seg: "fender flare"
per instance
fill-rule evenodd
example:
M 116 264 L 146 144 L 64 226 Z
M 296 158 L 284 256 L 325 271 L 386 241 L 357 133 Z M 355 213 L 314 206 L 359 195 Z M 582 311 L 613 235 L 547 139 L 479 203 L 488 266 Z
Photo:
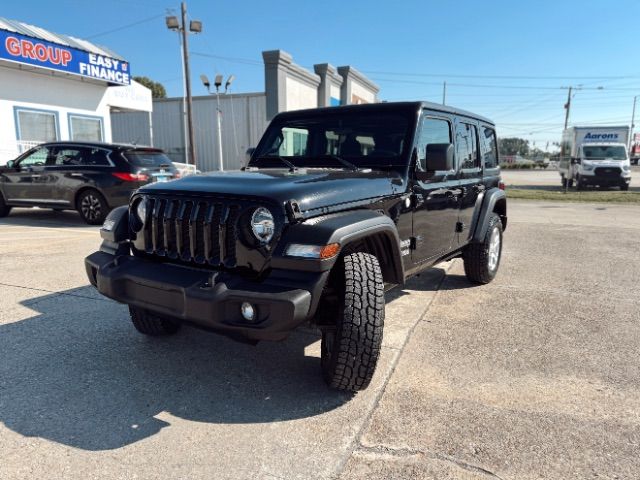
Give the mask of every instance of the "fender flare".
M 380 262 L 385 282 L 400 284 L 404 283 L 404 268 L 401 255 L 400 242 L 396 226 L 392 219 L 380 212 L 369 210 L 356 210 L 313 218 L 301 223 L 290 225 L 285 229 L 272 258 L 271 263 L 272 268 L 313 271 L 328 271 L 335 265 L 338 256 L 325 260 L 298 258 L 285 256 L 286 247 L 291 244 L 327 245 L 333 243 L 339 243 L 341 248 L 355 241 L 375 238 L 378 253 L 385 254 L 385 260 Z
M 506 195 L 504 191 L 498 188 L 492 188 L 485 193 L 481 208 L 476 223 L 474 233 L 472 238 L 472 242 L 482 242 L 484 238 L 489 225 L 489 220 L 490 214 L 496 211 L 496 204 L 504 205 L 504 208 L 498 212 L 501 218 L 503 224 L 503 228 L 506 229 L 507 220 L 506 201 Z

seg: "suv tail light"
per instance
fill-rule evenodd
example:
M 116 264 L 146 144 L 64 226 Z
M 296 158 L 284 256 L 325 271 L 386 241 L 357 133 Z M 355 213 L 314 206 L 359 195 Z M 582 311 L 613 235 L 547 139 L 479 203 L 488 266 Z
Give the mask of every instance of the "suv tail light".
M 143 182 L 148 180 L 149 176 L 145 174 L 135 174 L 124 172 L 113 172 L 112 175 L 124 181 L 137 182 Z
M 500 190 L 505 190 L 506 186 L 505 186 L 504 182 L 500 181 L 502 182 L 499 182 L 498 187 Z

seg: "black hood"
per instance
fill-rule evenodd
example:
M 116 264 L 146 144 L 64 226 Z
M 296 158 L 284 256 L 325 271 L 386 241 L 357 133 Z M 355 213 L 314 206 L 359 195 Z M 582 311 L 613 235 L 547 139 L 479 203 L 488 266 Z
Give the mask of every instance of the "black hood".
M 305 216 L 314 215 L 314 210 L 346 204 L 351 204 L 359 202 L 370 203 L 370 199 L 402 193 L 407 188 L 401 176 L 393 171 L 364 170 L 356 171 L 317 169 L 302 169 L 292 172 L 282 169 L 264 169 L 257 171 L 237 171 L 217 172 L 201 175 L 188 176 L 176 181 L 152 184 L 142 187 L 138 192 L 145 193 L 165 193 L 173 195 L 180 194 L 201 194 L 209 197 L 226 196 L 249 198 L 262 198 L 283 205 L 290 200 L 296 200 Z

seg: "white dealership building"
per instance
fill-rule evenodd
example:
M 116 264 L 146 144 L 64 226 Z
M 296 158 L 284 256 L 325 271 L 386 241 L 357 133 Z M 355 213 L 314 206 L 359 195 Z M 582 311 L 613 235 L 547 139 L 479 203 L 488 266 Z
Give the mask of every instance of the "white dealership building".
M 17 21 L 0 18 L 0 165 L 36 144 L 48 141 L 65 140 L 112 141 L 111 114 L 115 112 L 143 112 L 148 116 L 152 110 L 151 90 L 131 80 L 130 64 L 114 52 L 85 40 L 50 32 L 41 28 Z

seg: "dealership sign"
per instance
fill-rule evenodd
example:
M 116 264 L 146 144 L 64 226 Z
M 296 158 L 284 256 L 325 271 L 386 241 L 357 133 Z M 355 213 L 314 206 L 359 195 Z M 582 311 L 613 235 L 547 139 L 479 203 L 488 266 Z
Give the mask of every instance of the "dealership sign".
M 0 59 L 78 75 L 120 85 L 127 85 L 131 84 L 128 62 L 66 46 L 22 35 L 4 30 L 0 30 Z

